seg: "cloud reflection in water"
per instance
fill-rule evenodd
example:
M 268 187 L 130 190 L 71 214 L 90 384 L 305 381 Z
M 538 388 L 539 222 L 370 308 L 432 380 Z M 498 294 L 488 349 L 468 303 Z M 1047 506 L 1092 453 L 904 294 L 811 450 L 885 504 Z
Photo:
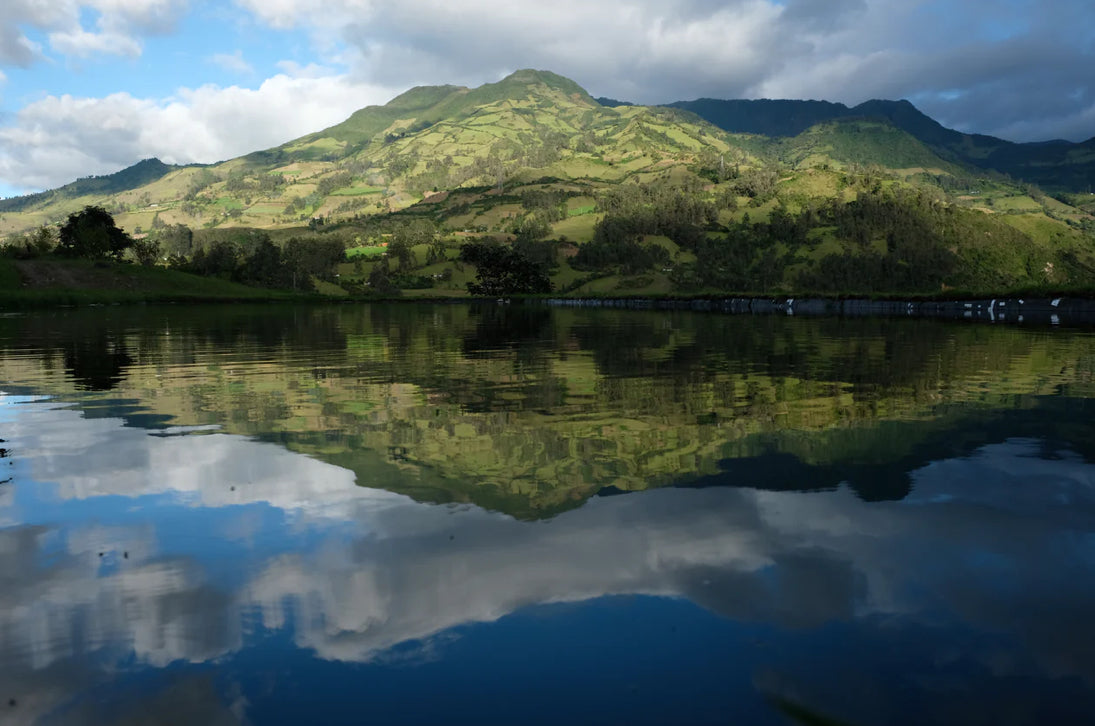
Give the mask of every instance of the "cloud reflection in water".
M 939 660 L 977 661 L 993 678 L 1074 678 L 1095 689 L 1095 628 L 1091 626 L 1095 468 L 1068 452 L 1046 459 L 1038 441 L 1019 439 L 984 447 L 968 458 L 939 461 L 911 473 L 914 493 L 903 502 L 863 502 L 846 489 L 808 494 L 741 489 L 661 490 L 592 500 L 547 522 L 528 523 L 470 506 L 435 506 L 354 484 L 352 473 L 272 445 L 230 435 L 154 436 L 111 419 L 87 420 L 76 410 L 45 403 L 18 403 L 4 429 L 18 466 L 0 501 L 0 678 L 22 693 L 18 715 L 28 723 L 105 679 L 131 657 L 144 666 L 220 662 L 249 647 L 263 631 L 285 631 L 296 645 L 327 661 L 373 663 L 403 643 L 435 642 L 444 658 L 444 634 L 470 623 L 491 623 L 530 606 L 635 594 L 687 599 L 728 619 L 791 633 L 822 629 L 836 622 L 855 631 L 937 633 L 923 645 Z M 870 665 L 833 652 L 830 667 L 834 673 L 869 671 Z M 954 627 L 978 636 L 950 644 L 939 633 Z M 932 674 L 910 671 L 912 681 Z

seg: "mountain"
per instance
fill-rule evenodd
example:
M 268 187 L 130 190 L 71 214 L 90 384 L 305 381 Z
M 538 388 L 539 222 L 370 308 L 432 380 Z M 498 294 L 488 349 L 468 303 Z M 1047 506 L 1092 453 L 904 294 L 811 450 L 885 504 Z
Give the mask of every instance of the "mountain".
M 4 201 L 0 233 L 9 233 L 63 220 L 70 213 L 89 203 L 105 205 L 125 228 L 147 230 L 158 224 L 185 224 L 192 227 L 244 226 L 270 228 L 300 226 L 315 218 L 334 219 L 401 210 L 433 194 L 465 188 L 511 189 L 543 177 L 603 186 L 654 174 L 671 175 L 702 151 L 743 162 L 758 161 L 747 152 L 735 149 L 722 131 L 691 115 L 674 109 L 641 107 L 606 108 L 573 81 L 546 71 L 523 70 L 480 88 L 440 86 L 414 88 L 384 105 L 363 108 L 342 123 L 276 147 L 210 166 L 169 167 L 158 162 L 145 162 L 110 177 L 82 181 L 57 190 Z
M 984 165 L 994 159 L 1082 181 L 1095 143 L 1020 145 L 946 129 L 906 102 L 873 101 L 853 108 L 821 101 L 699 101 L 667 107 L 635 106 L 593 97 L 571 80 L 547 71 L 523 70 L 477 89 L 450 85 L 413 88 L 384 105 L 363 108 L 341 123 L 272 148 L 213 165 L 173 167 L 151 159 L 114 175 L 82 180 L 50 192 L 0 202 L 0 233 L 9 235 L 60 222 L 89 203 L 105 206 L 124 229 L 160 240 L 164 252 L 183 260 L 220 242 L 231 243 L 239 254 L 267 234 L 280 243 L 294 237 L 336 239 L 351 250 L 338 282 L 346 289 L 365 292 L 381 272 L 386 288 L 410 294 L 463 294 L 479 273 L 478 265 L 458 258 L 461 244 L 484 237 L 503 242 L 522 241 L 522 255 L 548 265 L 554 290 L 581 294 L 836 291 L 930 292 L 953 287 L 996 290 L 1019 286 L 1095 284 L 1095 196 L 1057 191 L 1054 196 L 1009 180 Z M 397 264 L 388 264 L 387 243 L 399 242 Z
M 909 101 L 872 100 L 850 108 L 842 104 L 823 101 L 769 100 L 729 100 L 699 99 L 673 103 L 668 105 L 692 112 L 726 131 L 772 137 L 795 137 L 817 125 L 852 119 L 882 120 L 911 135 L 945 160 L 981 170 L 990 170 L 1052 190 L 1089 193 L 1095 186 L 1095 137 L 1081 144 L 1058 140 L 1038 143 L 1014 143 L 986 135 L 966 134 L 946 128 L 920 111 Z

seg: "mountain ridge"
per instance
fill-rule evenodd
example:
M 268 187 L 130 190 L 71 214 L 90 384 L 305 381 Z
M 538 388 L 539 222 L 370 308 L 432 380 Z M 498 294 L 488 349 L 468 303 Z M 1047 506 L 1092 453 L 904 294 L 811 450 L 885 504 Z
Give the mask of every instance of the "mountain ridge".
M 412 88 L 382 106 L 367 106 L 335 125 L 266 150 L 211 165 L 173 167 L 151 160 L 115 175 L 12 202 L 0 219 L 0 235 L 58 224 L 88 204 L 103 206 L 123 229 L 152 241 L 172 263 L 229 276 L 259 240 L 334 242 L 350 256 L 328 287 L 339 292 L 443 290 L 448 295 L 488 289 L 508 294 L 507 280 L 476 281 L 480 262 L 523 259 L 548 266 L 552 274 L 522 278 L 577 294 L 666 294 L 683 292 L 868 291 L 1004 290 L 1023 285 L 1095 283 L 1095 200 L 1085 194 L 1046 193 L 976 165 L 994 154 L 1030 155 L 1030 151 L 946 129 L 907 102 L 874 101 L 851 108 L 825 101 L 712 102 L 705 107 L 605 105 L 565 76 L 525 69 L 475 89 L 452 85 Z M 724 111 L 723 125 L 731 126 L 733 112 L 753 124 L 777 124 L 793 136 L 764 136 L 723 129 L 698 112 Z M 39 228 L 32 238 L 13 236 L 12 254 L 33 254 L 52 234 Z M 1053 143 L 1037 147 L 1051 159 L 1073 153 L 1073 146 Z M 1070 160 L 1077 175 L 1086 169 L 1083 158 Z
M 1018 143 L 983 134 L 966 134 L 943 126 L 907 100 L 871 99 L 855 106 L 824 100 L 768 99 L 717 99 L 705 97 L 689 101 L 677 101 L 659 106 L 687 111 L 729 133 L 764 136 L 778 139 L 798 136 L 821 123 L 862 118 L 883 119 L 923 142 L 946 161 L 1004 174 L 1048 188 L 1086 191 L 1095 186 L 1095 136 L 1081 143 L 1059 139 Z M 419 131 L 463 111 L 538 83 L 577 97 L 589 104 L 605 108 L 652 108 L 603 97 L 595 99 L 576 82 L 549 71 L 521 69 L 498 81 L 473 88 L 449 84 L 412 87 L 385 104 L 363 107 L 338 124 L 269 149 L 255 150 L 238 158 L 258 164 L 271 163 L 288 159 L 309 159 L 322 155 L 288 151 L 328 137 L 344 142 L 349 149 L 366 144 L 406 114 L 417 114 L 418 125 L 410 130 Z M 117 194 L 147 184 L 177 169 L 217 166 L 226 162 L 170 166 L 152 157 L 110 174 L 88 177 L 42 192 L 0 199 L 0 212 L 18 212 L 57 195 Z M 1069 165 L 1068 157 L 1079 154 L 1083 157 Z

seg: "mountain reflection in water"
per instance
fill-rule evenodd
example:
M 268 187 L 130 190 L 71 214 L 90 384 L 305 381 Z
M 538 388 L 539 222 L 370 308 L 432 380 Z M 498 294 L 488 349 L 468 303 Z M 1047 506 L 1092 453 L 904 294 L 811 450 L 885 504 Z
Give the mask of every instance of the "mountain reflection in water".
M 786 723 L 773 699 L 852 723 L 1081 723 L 1095 704 L 1095 580 L 1095 473 L 1091 452 L 1092 348 L 1087 334 L 860 321 L 732 320 L 720 317 L 409 307 L 294 311 L 111 311 L 89 335 L 128 355 L 107 392 L 67 365 L 64 333 L 91 327 L 82 313 L 0 319 L 0 438 L 4 439 L 0 491 L 0 686 L 4 723 L 132 723 L 152 715 L 182 723 L 531 722 Z

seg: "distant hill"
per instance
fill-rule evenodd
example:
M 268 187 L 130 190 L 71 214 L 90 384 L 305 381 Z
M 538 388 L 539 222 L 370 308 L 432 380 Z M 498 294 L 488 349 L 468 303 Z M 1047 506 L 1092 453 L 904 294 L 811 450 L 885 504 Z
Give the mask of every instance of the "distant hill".
M 1014 143 L 986 135 L 966 134 L 945 127 L 921 112 L 908 101 L 872 100 L 850 108 L 843 104 L 823 101 L 767 100 L 719 100 L 704 99 L 667 104 L 691 112 L 727 131 L 773 137 L 794 137 L 819 124 L 856 118 L 884 120 L 914 137 L 944 159 L 984 170 L 991 170 L 1053 190 L 1083 192 L 1095 190 L 1095 137 L 1081 144 L 1061 140 L 1037 143 Z
M 797 135 L 781 139 L 771 144 L 771 148 L 787 163 L 797 166 L 812 163 L 822 163 L 826 158 L 849 164 L 869 165 L 876 164 L 889 169 L 921 169 L 958 175 L 965 173 L 964 166 L 949 159 L 914 135 L 881 119 L 869 117 L 848 117 L 813 125 Z
M 56 189 L 34 194 L 0 200 L 0 213 L 25 211 L 34 206 L 40 206 L 61 200 L 95 196 L 106 196 L 131 190 L 154 182 L 180 167 L 165 164 L 158 159 L 150 158 L 139 162 L 130 167 L 109 175 L 87 177 Z

